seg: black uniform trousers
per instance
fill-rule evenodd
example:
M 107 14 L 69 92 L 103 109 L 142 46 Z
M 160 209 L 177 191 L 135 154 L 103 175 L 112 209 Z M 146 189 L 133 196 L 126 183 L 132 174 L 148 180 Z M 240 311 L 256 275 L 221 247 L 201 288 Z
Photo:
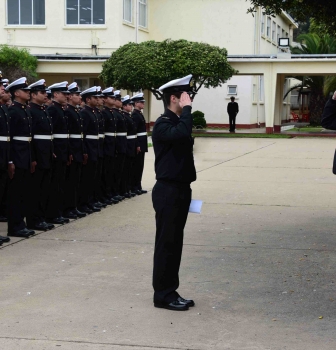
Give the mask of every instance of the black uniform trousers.
M 7 201 L 8 181 L 8 170 L 6 169 L 1 169 L 0 172 L 0 215 L 6 217 L 7 217 Z
M 94 195 L 95 185 L 97 166 L 97 161 L 92 161 L 88 160 L 87 164 L 82 166 L 82 173 L 80 186 L 79 190 L 79 194 L 78 207 L 80 208 L 84 206 L 92 205 L 94 202 Z
M 132 176 L 133 166 L 134 168 L 135 157 L 130 157 L 126 155 L 124 163 L 123 171 L 122 172 L 120 186 L 120 190 L 121 194 L 127 193 L 131 191 L 132 187 L 131 186 Z
M 236 114 L 229 114 L 230 132 L 231 130 L 231 132 L 235 131 L 236 127 Z
M 24 219 L 27 213 L 27 209 L 30 204 L 30 200 L 29 195 L 30 193 L 28 189 L 30 184 L 30 178 L 31 174 L 29 169 L 25 169 L 15 168 L 15 173 L 13 179 L 9 180 L 8 193 L 8 233 L 12 233 L 16 231 L 24 229 L 26 226 Z
M 103 195 L 107 197 L 112 197 L 116 195 L 117 191 L 115 181 L 115 173 L 114 175 L 115 169 L 115 163 L 116 157 L 105 156 L 104 158 L 103 171 L 103 181 L 102 185 L 103 189 Z
M 67 166 L 65 161 L 59 161 L 56 159 L 54 159 L 52 165 L 52 171 L 49 195 L 46 213 L 46 218 L 56 218 L 62 216 L 63 208 L 65 180 L 66 170 L 66 166 Z
M 142 186 L 141 184 L 144 167 L 145 156 L 145 152 L 140 152 L 136 155 L 135 160 L 134 169 L 133 173 L 133 177 L 132 190 L 142 190 Z
M 153 206 L 155 211 L 156 227 L 156 232 L 154 258 L 153 280 L 154 296 L 154 302 L 169 303 L 177 299 L 179 295 L 176 291 L 179 286 L 179 271 L 182 254 L 184 230 L 189 210 L 191 199 L 191 189 L 189 184 L 183 185 L 157 181 L 153 189 L 152 196 Z
M 78 202 L 78 197 L 81 175 L 82 167 L 82 163 L 78 162 L 72 161 L 68 167 L 67 165 L 66 174 L 65 188 L 64 207 L 64 211 L 71 211 L 77 208 Z
M 30 187 L 29 185 L 30 195 L 29 206 L 27 209 L 27 226 L 33 226 L 45 220 L 46 216 L 46 212 L 48 200 L 48 192 L 50 187 L 51 181 L 51 169 L 41 169 L 36 167 L 34 173 L 30 175 Z
M 115 161 L 114 175 L 114 179 L 116 186 L 117 194 L 122 194 L 126 192 L 120 192 L 122 191 L 121 187 L 121 183 L 123 172 L 124 165 L 126 156 L 125 154 L 118 154 Z
M 99 157 L 97 163 L 96 175 L 95 184 L 94 194 L 95 200 L 96 202 L 101 200 L 103 199 L 102 186 L 103 168 L 103 166 L 104 158 Z

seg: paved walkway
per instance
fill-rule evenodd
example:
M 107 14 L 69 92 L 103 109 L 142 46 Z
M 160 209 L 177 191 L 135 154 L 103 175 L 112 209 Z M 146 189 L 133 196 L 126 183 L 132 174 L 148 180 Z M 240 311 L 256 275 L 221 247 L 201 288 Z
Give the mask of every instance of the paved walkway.
M 150 193 L 130 200 L 49 232 L 0 248 L 0 350 L 40 350 L 45 349 L 82 350 L 214 349 L 219 350 L 328 350 L 336 348 L 336 252 L 335 224 L 336 220 L 336 179 L 331 172 L 331 164 L 336 142 L 331 139 L 208 139 L 196 138 L 195 157 L 199 179 L 193 186 L 193 197 L 205 201 L 201 215 L 191 214 L 186 227 L 180 291 L 183 296 L 195 298 L 196 306 L 186 312 L 173 312 L 153 308 L 152 302 L 151 276 L 154 235 L 154 221 Z M 150 189 L 154 183 L 152 148 L 146 160 L 145 187 Z

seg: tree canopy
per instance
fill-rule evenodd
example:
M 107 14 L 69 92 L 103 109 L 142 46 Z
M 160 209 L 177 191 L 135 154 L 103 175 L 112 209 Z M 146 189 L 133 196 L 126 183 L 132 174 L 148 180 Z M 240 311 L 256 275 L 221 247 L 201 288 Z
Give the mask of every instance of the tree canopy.
M 169 81 L 175 79 L 180 78 L 189 74 L 193 74 L 195 93 L 203 86 L 207 88 L 214 87 L 219 87 L 229 79 L 236 71 L 231 67 L 227 61 L 227 49 L 198 42 L 190 42 L 186 40 L 166 40 L 162 42 L 148 41 L 139 44 L 133 43 L 128 43 L 112 53 L 111 57 L 104 63 L 102 72 L 100 77 L 106 85 L 112 85 L 121 89 L 134 91 L 138 91 L 142 89 L 151 91 L 158 99 L 162 99 L 162 93 L 158 92 L 157 88 Z
M 31 55 L 27 49 L 20 49 L 12 47 L 5 45 L 0 45 L 0 70 L 2 71 L 3 77 L 7 78 L 13 81 L 23 76 L 26 76 L 28 81 L 38 77 L 36 72 L 38 64 L 37 58 Z
M 336 2 L 329 0 L 257 0 L 245 0 L 250 2 L 253 6 L 247 11 L 253 14 L 256 6 L 261 6 L 264 10 L 266 14 L 273 15 L 280 14 L 282 10 L 287 12 L 291 14 L 297 21 L 304 22 L 307 16 L 314 18 L 317 23 L 325 25 L 326 28 L 330 34 L 335 33 L 336 15 Z

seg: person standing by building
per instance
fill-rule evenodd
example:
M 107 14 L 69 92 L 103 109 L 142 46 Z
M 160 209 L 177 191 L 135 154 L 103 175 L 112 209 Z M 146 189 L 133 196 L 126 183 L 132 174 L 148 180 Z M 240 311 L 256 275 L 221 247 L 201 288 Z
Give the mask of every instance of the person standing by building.
M 69 219 L 63 217 L 64 193 L 66 170 L 67 163 L 72 161 L 72 156 L 69 152 L 69 146 L 67 117 L 65 115 L 65 107 L 67 102 L 68 90 L 68 81 L 54 84 L 48 87 L 52 95 L 52 102 L 47 109 L 48 114 L 52 118 L 54 145 L 54 154 L 51 183 L 50 187 L 48 203 L 46 212 L 47 220 L 46 218 L 47 223 L 56 224 L 64 224 L 69 222 Z
M 193 119 L 191 113 L 192 103 L 188 94 L 192 89 L 190 83 L 193 75 L 189 75 L 183 78 L 171 81 L 159 88 L 163 95 L 164 102 L 167 107 L 163 114 L 155 123 L 152 135 L 155 157 L 155 163 L 156 183 L 153 189 L 152 198 L 156 221 L 156 231 L 153 274 L 154 302 L 155 307 L 178 311 L 184 311 L 195 305 L 194 301 L 182 298 L 177 291 L 179 284 L 179 271 L 183 246 L 183 236 L 191 199 L 191 192 L 190 183 L 196 180 L 196 172 L 194 163 L 192 129 Z
M 140 195 L 148 192 L 142 189 L 142 178 L 144 167 L 145 155 L 148 151 L 148 140 L 146 126 L 146 121 L 144 116 L 142 112 L 145 106 L 145 101 L 143 93 L 138 93 L 131 98 L 131 100 L 134 104 L 134 109 L 132 115 L 132 117 L 136 124 L 137 132 L 137 154 L 135 160 L 133 175 L 134 179 L 133 180 L 134 185 L 133 186 L 132 191 Z
M 30 174 L 34 173 L 36 164 L 31 146 L 32 134 L 32 122 L 30 112 L 27 107 L 27 103 L 30 98 L 30 90 L 28 86 L 26 78 L 23 77 L 16 80 L 7 86 L 6 90 L 10 92 L 12 97 L 13 103 L 8 109 L 8 113 L 10 121 L 10 155 L 8 163 L 8 174 L 10 179 L 8 189 L 8 236 L 13 236 L 17 237 L 28 238 L 36 232 L 32 230 L 27 229 L 24 219 L 27 213 L 27 209 L 29 205 L 29 196 Z
M 81 175 L 82 170 L 82 166 L 86 164 L 88 157 L 84 141 L 83 124 L 83 120 L 79 112 L 79 106 L 82 100 L 80 94 L 81 92 L 76 81 L 68 86 L 69 95 L 68 96 L 68 103 L 65 112 L 68 122 L 70 155 L 72 155 L 72 161 L 68 164 L 66 173 L 65 192 L 63 216 L 66 218 L 71 219 L 81 218 L 86 216 L 86 214 L 78 210 L 78 194 Z
M 236 117 L 239 112 L 239 106 L 237 102 L 235 102 L 235 97 L 232 96 L 230 99 L 231 99 L 231 102 L 229 102 L 227 108 L 227 112 L 229 116 L 230 129 L 229 130 L 234 133 L 236 128 Z
M 32 137 L 31 146 L 34 152 L 36 163 L 35 171 L 31 176 L 29 188 L 31 192 L 30 197 L 30 204 L 28 208 L 27 221 L 27 225 L 29 229 L 46 231 L 54 228 L 54 224 L 48 224 L 45 222 L 46 218 L 46 211 L 48 196 L 48 192 L 50 187 L 52 167 L 54 154 L 52 121 L 44 105 L 47 98 L 45 80 L 42 79 L 29 86 L 31 98 L 28 106 L 32 119 Z

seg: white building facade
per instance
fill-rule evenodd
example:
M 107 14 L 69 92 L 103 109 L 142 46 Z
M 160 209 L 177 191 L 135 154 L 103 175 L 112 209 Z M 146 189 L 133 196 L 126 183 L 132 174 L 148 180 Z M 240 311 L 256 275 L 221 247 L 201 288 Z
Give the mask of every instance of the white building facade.
M 230 56 L 251 55 L 276 55 L 279 50 L 277 43 L 280 37 L 289 37 L 291 42 L 295 22 L 285 13 L 274 18 L 265 15 L 258 8 L 254 16 L 246 12 L 251 3 L 241 0 L 89 0 L 0 0 L 0 43 L 29 49 L 32 54 L 45 55 L 45 60 L 52 60 L 59 64 L 50 65 L 50 70 L 41 68 L 41 78 L 45 78 L 48 84 L 63 80 L 78 81 L 83 88 L 96 84 L 100 84 L 97 73 L 91 72 L 89 68 L 89 61 L 74 66 L 72 60 L 88 56 L 95 56 L 100 61 L 99 56 L 109 56 L 112 52 L 130 41 L 139 42 L 150 40 L 162 41 L 168 38 L 175 40 L 180 39 L 203 42 L 226 48 Z M 214 89 L 202 89 L 194 101 L 194 110 L 200 110 L 204 112 L 209 126 L 224 126 L 228 124 L 226 107 L 231 95 L 235 97 L 241 109 L 237 119 L 237 126 L 247 128 L 265 124 L 264 93 L 264 82 L 262 76 L 234 76 L 223 87 Z M 154 122 L 162 112 L 162 104 L 147 92 L 148 106 L 145 114 L 149 122 Z M 287 120 L 288 108 L 283 108 L 283 119 Z

